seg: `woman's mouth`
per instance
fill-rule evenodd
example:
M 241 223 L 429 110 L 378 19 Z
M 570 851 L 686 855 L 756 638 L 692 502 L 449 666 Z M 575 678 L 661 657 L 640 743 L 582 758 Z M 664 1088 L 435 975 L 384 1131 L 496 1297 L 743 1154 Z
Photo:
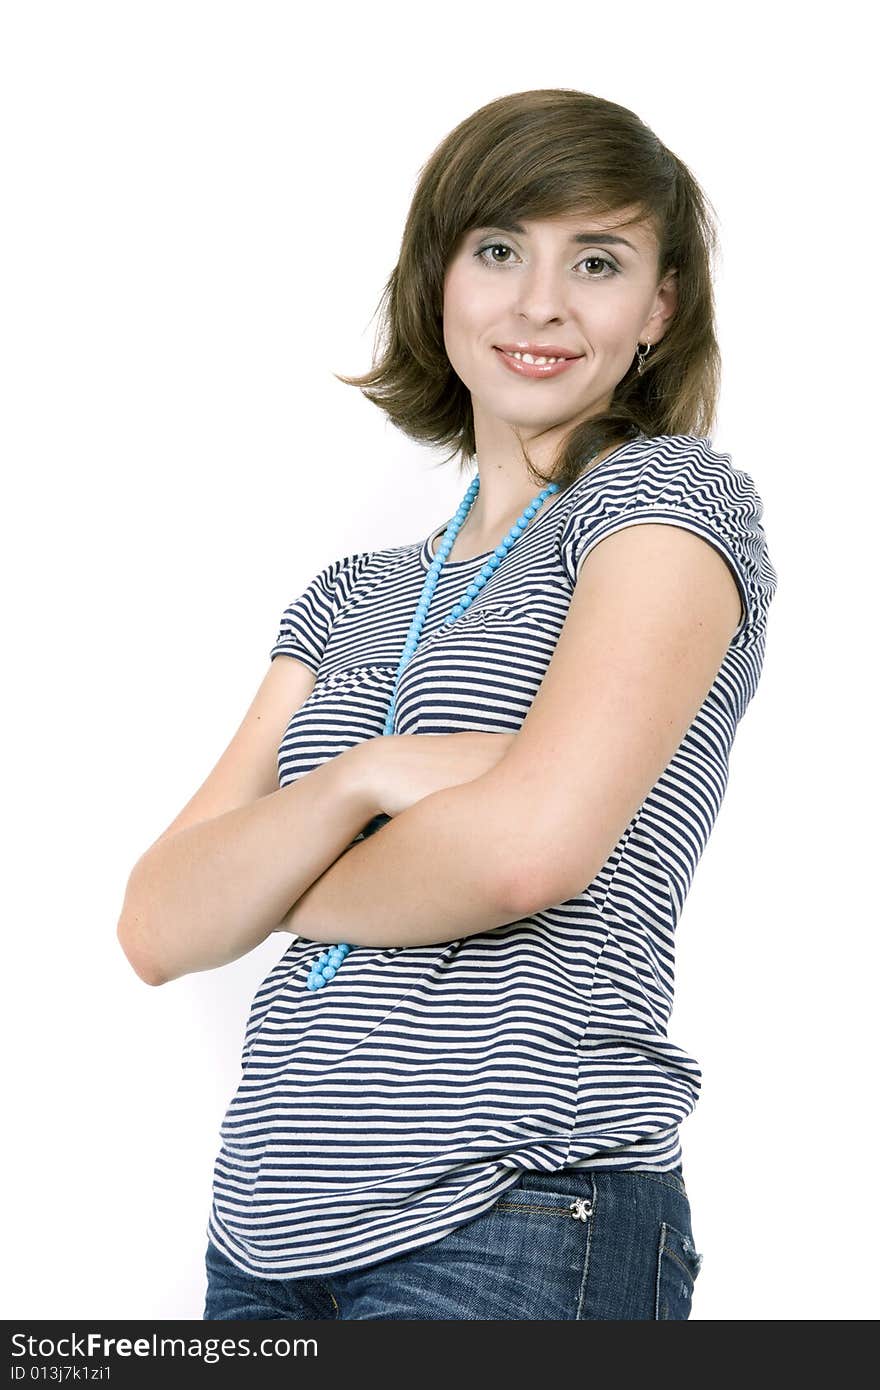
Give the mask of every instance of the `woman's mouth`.
M 578 361 L 583 360 L 579 357 L 565 358 L 554 361 L 532 361 L 529 354 L 522 355 L 516 356 L 496 347 L 495 350 L 507 368 L 522 377 L 537 379 L 558 376 L 575 365 Z

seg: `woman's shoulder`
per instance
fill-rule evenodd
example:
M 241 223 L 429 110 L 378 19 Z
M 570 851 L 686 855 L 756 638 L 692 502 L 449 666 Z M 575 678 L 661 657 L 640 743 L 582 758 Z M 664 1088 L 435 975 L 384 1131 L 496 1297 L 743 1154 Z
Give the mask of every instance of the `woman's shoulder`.
M 711 437 L 678 433 L 655 435 L 641 434 L 617 448 L 593 468 L 587 468 L 568 491 L 572 510 L 599 505 L 633 506 L 663 496 L 669 490 L 699 495 L 701 489 L 724 495 L 733 503 L 761 503 L 751 474 L 734 464 L 731 452 L 717 448 Z
M 358 582 L 364 577 L 392 568 L 409 558 L 418 551 L 420 542 L 349 552 L 337 556 L 328 562 L 320 572 L 324 576 L 325 582 L 350 585 Z
M 675 467 L 688 463 L 719 468 L 732 467 L 732 457 L 730 452 L 717 448 L 712 437 L 685 433 L 646 435 L 641 433 L 633 439 L 622 444 L 608 456 L 607 462 L 619 462 L 631 468 L 635 466 Z M 588 469 L 584 476 L 590 476 Z

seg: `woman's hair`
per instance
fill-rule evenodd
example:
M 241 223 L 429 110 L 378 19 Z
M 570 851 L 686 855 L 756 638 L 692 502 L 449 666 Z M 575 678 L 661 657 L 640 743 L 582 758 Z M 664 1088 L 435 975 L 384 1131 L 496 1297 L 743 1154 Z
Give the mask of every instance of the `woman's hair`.
M 453 369 L 445 349 L 442 320 L 444 276 L 465 234 L 473 228 L 589 211 L 604 218 L 622 215 L 619 223 L 644 220 L 653 228 L 659 245 L 658 284 L 670 270 L 677 270 L 678 307 L 638 375 L 635 359 L 615 390 L 608 411 L 573 426 L 557 451 L 549 474 L 542 473 L 521 447 L 533 481 L 540 486 L 554 480 L 564 490 L 604 448 L 637 436 L 682 433 L 709 436 L 714 423 L 720 376 L 720 355 L 715 332 L 712 267 L 717 241 L 710 205 L 691 172 L 631 110 L 594 95 L 570 89 L 541 89 L 508 95 L 483 106 L 453 129 L 423 166 L 406 222 L 399 259 L 382 293 L 373 369 L 360 377 L 337 376 L 337 380 L 356 386 L 408 436 L 421 442 L 453 448 L 442 464 L 460 456 L 459 473 L 477 453 L 470 392 Z

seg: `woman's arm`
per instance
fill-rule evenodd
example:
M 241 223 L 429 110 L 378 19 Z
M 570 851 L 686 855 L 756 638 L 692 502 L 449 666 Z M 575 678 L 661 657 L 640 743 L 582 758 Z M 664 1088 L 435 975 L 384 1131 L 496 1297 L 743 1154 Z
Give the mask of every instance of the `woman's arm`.
M 354 746 L 293 783 L 255 801 L 162 838 L 139 859 L 129 878 L 117 933 L 138 975 L 149 984 L 162 984 L 186 974 L 222 966 L 252 950 L 273 932 L 290 906 L 343 851 L 380 808 L 371 798 L 369 783 L 362 774 L 361 745 Z
M 488 930 L 569 900 L 595 878 L 675 754 L 710 691 L 741 616 L 740 597 L 732 574 L 718 550 L 683 526 L 635 523 L 608 537 L 585 558 L 565 624 L 537 695 L 504 757 L 484 776 L 425 797 L 343 856 L 298 900 L 287 919 L 293 931 L 318 941 L 394 948 L 440 943 Z
M 318 942 L 383 947 L 417 946 L 447 942 L 518 920 L 525 914 L 511 886 L 522 877 L 506 860 L 505 846 L 513 843 L 489 778 L 481 777 L 425 796 L 379 829 L 377 833 L 351 847 L 311 885 L 287 913 L 281 928 Z

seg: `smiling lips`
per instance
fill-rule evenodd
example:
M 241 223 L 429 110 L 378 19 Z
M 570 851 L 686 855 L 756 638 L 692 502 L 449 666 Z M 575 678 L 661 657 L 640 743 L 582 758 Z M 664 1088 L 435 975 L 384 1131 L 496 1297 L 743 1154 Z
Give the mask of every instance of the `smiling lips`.
M 516 357 L 501 347 L 493 349 L 498 353 L 501 360 L 508 369 L 520 376 L 535 379 L 557 376 L 570 369 L 581 358 L 568 356 L 556 361 L 543 363 L 523 360 L 523 357 Z M 546 356 L 556 355 L 546 350 Z

